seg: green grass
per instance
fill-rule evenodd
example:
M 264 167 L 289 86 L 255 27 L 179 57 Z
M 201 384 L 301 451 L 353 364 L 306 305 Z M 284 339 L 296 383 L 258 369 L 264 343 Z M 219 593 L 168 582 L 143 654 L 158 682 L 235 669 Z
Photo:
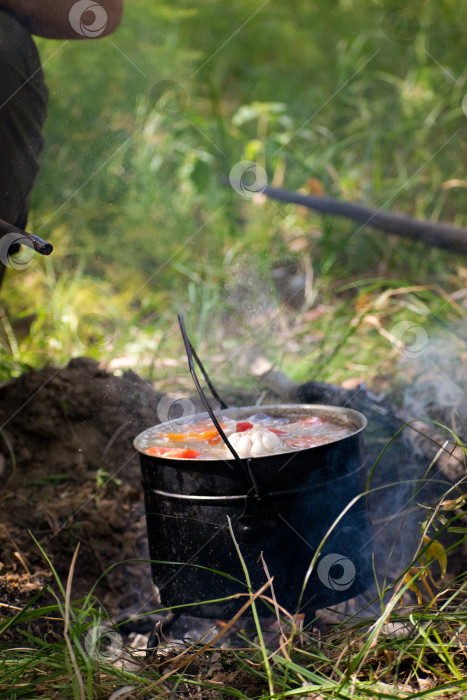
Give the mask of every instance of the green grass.
M 65 363 L 73 355 L 91 355 L 113 368 L 132 367 L 159 387 L 189 381 L 176 315 L 183 312 L 189 335 L 216 383 L 255 386 L 236 360 L 245 342 L 254 340 L 275 363 L 297 380 L 318 379 L 331 382 L 393 374 L 400 360 L 406 360 L 399 382 L 408 383 L 419 368 L 407 355 L 411 342 L 402 335 L 400 323 L 410 323 L 425 333 L 428 345 L 441 336 L 448 346 L 465 317 L 465 262 L 457 256 L 262 198 L 242 199 L 223 182 L 234 164 L 247 158 L 265 168 L 270 184 L 295 189 L 321 186 L 326 195 L 431 219 L 467 226 L 466 119 L 467 70 L 465 65 L 467 6 L 450 0 L 411 3 L 408 17 L 394 1 L 340 0 L 334 3 L 270 0 L 266 3 L 172 0 L 130 0 L 120 30 L 97 43 L 38 41 L 51 94 L 41 172 L 35 190 L 28 229 L 54 243 L 54 254 L 48 259 L 37 258 L 24 272 L 9 271 L 4 285 L 0 323 L 0 379 L 5 380 L 31 367 Z M 257 697 L 398 698 L 396 683 L 409 683 L 408 697 L 436 698 L 445 691 L 464 693 L 466 671 L 458 640 L 465 627 L 464 582 L 447 589 L 437 609 L 398 607 L 407 580 L 395 594 L 389 620 L 412 627 L 409 637 L 388 638 L 383 629 L 389 613 L 386 598 L 380 616 L 337 629 L 329 640 L 300 642 L 292 638 L 282 649 L 267 650 L 259 640 L 246 652 L 230 652 L 225 667 L 252 674 L 262 688 Z M 40 599 L 1 626 L 15 641 L 2 643 L 0 693 L 8 697 L 106 697 L 122 686 L 135 686 L 144 698 L 188 692 L 183 684 L 209 686 L 187 668 L 160 682 L 165 670 L 149 668 L 136 659 L 137 670 L 122 670 L 82 645 L 84 637 L 107 616 L 91 594 L 83 601 L 67 600 L 66 585 L 56 580 L 53 605 L 40 607 Z M 48 617 L 55 631 L 53 640 L 44 639 L 43 624 Z M 416 678 L 433 679 L 437 689 L 421 690 Z M 175 92 L 162 94 L 165 80 L 175 84 Z M 226 689 L 231 697 L 247 697 L 244 690 Z
M 464 697 L 467 690 L 467 666 L 465 651 L 467 620 L 465 576 L 444 585 L 439 579 L 438 564 L 443 578 L 452 550 L 463 542 L 467 534 L 461 508 L 465 503 L 465 497 L 455 503 L 444 498 L 429 512 L 415 557 L 393 582 L 379 582 L 376 596 L 351 617 L 345 615 L 323 636 L 308 624 L 302 632 L 297 629 L 298 620 L 290 613 L 278 607 L 268 579 L 258 592 L 251 588 L 249 574 L 239 546 L 234 540 L 243 569 L 248 593 L 239 601 L 239 613 L 220 629 L 213 643 L 223 641 L 240 614 L 251 611 L 255 621 L 255 636 L 239 633 L 244 647 L 220 649 L 204 639 L 157 648 L 150 660 L 145 658 L 144 649 L 137 650 L 129 646 L 94 595 L 95 586 L 83 600 L 72 600 L 73 577 L 80 574 L 79 547 L 75 551 L 66 582 L 61 581 L 46 552 L 40 549 L 52 573 L 52 582 L 21 609 L 3 604 L 0 620 L 0 696 L 10 698 L 75 698 L 82 700 L 110 697 L 112 693 L 127 692 L 130 698 L 191 697 L 194 692 L 198 698 L 235 697 L 244 699 L 309 698 L 359 700 L 366 698 L 424 698 L 428 700 L 443 697 L 453 700 Z M 267 628 L 263 629 L 255 606 L 259 596 L 270 605 L 271 615 L 277 616 L 280 631 L 273 642 L 267 642 Z M 447 530 L 462 536 L 446 551 L 437 538 Z M 417 605 L 410 602 L 410 591 L 416 593 Z M 465 491 L 465 478 L 460 487 Z
M 289 205 L 243 199 L 223 183 L 234 163 L 248 158 L 265 168 L 270 182 L 291 189 L 306 188 L 310 177 L 322 184 L 324 194 L 431 219 L 465 224 L 466 197 L 464 96 L 466 92 L 464 9 L 451 2 L 417 3 L 406 27 L 398 4 L 348 0 L 329 5 L 271 0 L 263 5 L 236 0 L 228 5 L 212 0 L 197 3 L 136 0 L 128 4 L 119 32 L 97 43 L 38 41 L 51 94 L 42 167 L 34 193 L 29 229 L 54 242 L 55 250 L 50 260 L 36 259 L 25 272 L 11 272 L 3 292 L 1 375 L 5 378 L 46 362 L 63 363 L 72 355 L 88 354 L 121 367 L 133 365 L 148 378 L 166 378 L 152 358 L 181 356 L 183 347 L 176 329 L 176 312 L 184 312 L 192 338 L 209 364 L 210 355 L 225 358 L 209 367 L 221 382 L 231 350 L 253 336 L 271 356 L 297 379 L 320 377 L 331 382 L 376 372 L 394 347 L 375 325 L 368 325 L 360 312 L 361 294 L 417 285 L 431 288 L 390 298 L 377 318 L 386 332 L 403 319 L 431 328 L 465 316 L 464 310 L 442 300 L 436 285 L 449 295 L 464 285 L 460 258 Z M 278 269 L 285 266 L 298 285 L 277 290 Z M 163 92 L 172 83 L 176 91 Z

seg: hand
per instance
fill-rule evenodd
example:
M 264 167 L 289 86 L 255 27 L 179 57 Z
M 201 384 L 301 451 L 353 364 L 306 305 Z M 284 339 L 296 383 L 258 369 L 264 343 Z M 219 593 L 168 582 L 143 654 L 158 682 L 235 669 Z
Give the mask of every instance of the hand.
M 75 28 L 70 20 L 70 13 L 80 0 L 0 0 L 0 10 L 5 9 L 17 15 L 20 20 L 31 33 L 42 37 L 54 39 L 72 39 L 93 38 L 89 34 L 79 32 L 79 25 Z M 96 0 L 95 4 L 102 8 L 105 20 L 105 26 L 96 34 L 95 38 L 101 37 L 111 34 L 119 25 L 123 12 L 123 0 Z M 84 28 L 91 25 L 94 21 L 92 9 L 84 10 L 81 16 Z M 86 19 L 85 14 L 89 14 L 89 20 Z M 78 11 L 78 21 L 80 15 Z

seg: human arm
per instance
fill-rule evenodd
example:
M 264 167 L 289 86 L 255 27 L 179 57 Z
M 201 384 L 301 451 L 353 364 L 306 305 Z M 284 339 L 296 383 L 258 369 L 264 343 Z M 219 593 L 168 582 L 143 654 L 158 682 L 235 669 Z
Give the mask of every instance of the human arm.
M 82 0 L 0 0 L 0 8 L 15 14 L 32 34 L 51 39 L 73 39 L 102 37 L 112 33 L 119 25 L 123 12 L 123 0 L 90 0 L 86 2 Z M 93 32 L 92 29 L 94 21 L 97 23 Z

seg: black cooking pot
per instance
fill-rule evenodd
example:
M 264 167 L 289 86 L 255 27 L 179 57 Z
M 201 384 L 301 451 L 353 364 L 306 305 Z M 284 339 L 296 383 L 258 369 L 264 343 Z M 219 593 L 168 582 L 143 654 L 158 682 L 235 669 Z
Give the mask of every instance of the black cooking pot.
M 165 607 L 196 603 L 188 609 L 190 614 L 205 617 L 225 617 L 235 613 L 244 602 L 245 598 L 201 604 L 197 603 L 246 592 L 243 572 L 228 524 L 230 518 L 234 535 L 248 568 L 253 588 L 258 589 L 266 580 L 261 553 L 274 580 L 274 591 L 279 604 L 291 611 L 309 612 L 352 598 L 371 584 L 371 537 L 364 496 L 349 507 L 353 500 L 365 491 L 366 472 L 363 457 L 362 433 L 367 419 L 357 411 L 340 407 L 298 404 L 261 407 L 260 411 L 273 416 L 298 416 L 319 415 L 351 428 L 351 434 L 327 444 L 291 452 L 241 460 L 208 460 L 172 459 L 147 455 L 144 450 L 153 433 L 170 428 L 171 423 L 160 424 L 140 434 L 133 443 L 139 452 L 145 501 L 151 566 L 157 602 Z M 241 420 L 258 412 L 258 406 L 217 411 L 215 416 Z M 308 579 L 303 596 L 303 584 L 313 558 L 324 537 L 338 518 L 337 523 L 325 542 Z M 194 422 L 207 420 L 207 413 L 192 417 Z

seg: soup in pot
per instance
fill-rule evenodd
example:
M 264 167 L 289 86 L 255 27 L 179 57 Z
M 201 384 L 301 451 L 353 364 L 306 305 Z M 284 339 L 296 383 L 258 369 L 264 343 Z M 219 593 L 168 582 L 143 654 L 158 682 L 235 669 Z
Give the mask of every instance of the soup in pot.
M 338 422 L 325 415 L 292 413 L 285 414 L 252 413 L 237 420 L 221 415 L 217 416 L 222 429 L 234 449 L 241 458 L 258 457 L 300 450 L 326 444 L 347 437 L 355 432 L 355 426 Z M 232 458 L 232 454 L 210 419 L 197 421 L 196 417 L 193 423 L 179 425 L 175 423 L 156 426 L 144 433 L 137 448 L 149 455 L 175 459 L 223 460 Z

